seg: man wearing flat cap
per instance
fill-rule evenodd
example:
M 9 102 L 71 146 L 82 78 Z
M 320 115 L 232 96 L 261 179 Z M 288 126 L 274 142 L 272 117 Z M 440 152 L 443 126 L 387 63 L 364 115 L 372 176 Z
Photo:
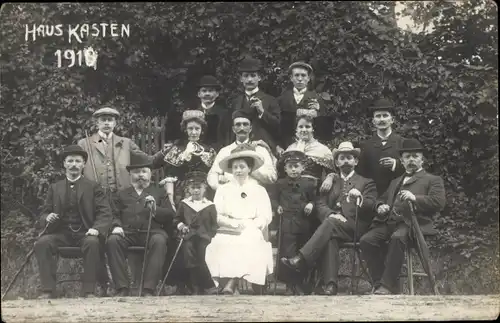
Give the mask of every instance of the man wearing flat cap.
M 116 126 L 118 117 L 120 116 L 119 112 L 113 108 L 105 107 L 94 112 L 93 117 L 95 118 L 98 132 L 92 135 L 88 138 L 84 138 L 78 141 L 78 145 L 84 149 L 89 155 L 89 161 L 85 166 L 83 175 L 89 179 L 100 183 L 110 198 L 112 193 L 125 188 L 130 187 L 130 178 L 125 166 L 129 164 L 131 153 L 139 154 L 152 159 L 152 157 L 141 151 L 139 147 L 131 139 L 114 134 L 114 129 Z
M 245 58 L 239 66 L 240 80 L 244 88 L 244 93 L 237 96 L 232 105 L 233 111 L 237 110 L 241 110 L 250 117 L 252 123 L 254 140 L 262 140 L 268 144 L 274 154 L 276 154 L 276 148 L 280 137 L 280 124 L 281 110 L 276 98 L 266 93 L 259 89 L 259 83 L 262 77 L 262 69 L 260 60 L 249 58 Z
M 126 259 L 127 255 L 127 248 L 134 245 L 145 246 L 149 222 L 149 217 L 152 216 L 146 264 L 144 271 L 144 296 L 152 296 L 162 273 L 167 251 L 167 234 L 165 229 L 171 225 L 175 213 L 168 199 L 164 190 L 155 185 L 151 185 L 151 175 L 152 163 L 149 158 L 142 155 L 132 154 L 129 165 L 125 167 L 130 173 L 131 186 L 121 190 L 116 194 L 113 203 L 113 218 L 111 232 L 107 241 L 107 254 L 112 275 L 118 296 L 129 296 L 129 284 Z
M 47 233 L 39 238 L 35 243 L 34 250 L 38 263 L 42 288 L 42 292 L 39 298 L 51 298 L 55 296 L 56 284 L 56 271 L 57 265 L 55 256 L 58 251 L 58 247 L 69 246 L 80 246 L 83 256 L 83 264 L 84 268 L 82 293 L 86 297 L 95 297 L 94 292 L 98 274 L 102 267 L 103 241 L 111 224 L 111 208 L 108 200 L 100 185 L 82 176 L 82 171 L 89 155 L 79 145 L 72 145 L 65 148 L 62 154 L 63 164 L 65 171 L 65 179 L 59 181 L 49 187 L 47 196 L 40 220 L 41 225 L 47 226 Z
M 187 102 L 181 111 L 173 111 L 168 113 L 166 132 L 166 139 L 169 141 L 174 141 L 178 139 L 182 139 L 182 132 L 180 126 L 182 119 L 182 112 L 189 110 L 198 110 L 203 112 L 207 124 L 205 132 L 200 139 L 201 142 L 217 150 L 231 143 L 232 138 L 231 125 L 231 110 L 222 103 L 218 101 L 219 95 L 222 87 L 218 80 L 212 75 L 205 75 L 199 79 L 196 89 L 197 91 L 197 97 Z
M 333 152 L 333 157 L 336 165 L 340 170 L 340 177 L 330 191 L 320 197 L 315 206 L 317 215 L 322 222 L 308 241 L 293 258 L 282 258 L 280 262 L 298 272 L 313 267 L 318 260 L 322 269 L 322 293 L 329 295 L 336 295 L 338 290 L 338 271 L 340 266 L 339 251 L 339 243 L 344 242 L 353 242 L 356 226 L 356 211 L 358 215 L 358 237 L 367 231 L 372 221 L 374 204 L 377 197 L 374 181 L 363 177 L 354 172 L 360 152 L 359 148 L 354 148 L 351 142 L 343 142 Z
M 376 129 L 375 135 L 371 138 L 363 142 L 359 145 L 361 152 L 358 165 L 356 169 L 357 173 L 364 177 L 373 179 L 377 187 L 377 192 L 380 197 L 387 189 L 391 181 L 403 174 L 404 168 L 399 157 L 399 150 L 402 146 L 404 138 L 395 132 L 392 128 L 394 121 L 396 107 L 392 101 L 386 98 L 380 98 L 373 103 L 368 109 L 368 114 L 372 118 L 372 122 Z M 329 174 L 325 180 L 322 189 L 329 189 L 333 180 L 333 175 Z
M 321 97 L 313 90 L 308 90 L 308 85 L 311 79 L 313 72 L 312 66 L 304 62 L 299 61 L 291 64 L 288 69 L 288 73 L 293 86 L 292 88 L 284 91 L 278 99 L 278 103 L 281 110 L 281 118 L 280 123 L 281 139 L 279 143 L 278 152 L 280 153 L 295 141 L 295 128 L 296 113 L 297 109 L 312 109 L 316 111 L 317 115 L 315 119 L 316 129 L 315 137 L 321 141 L 323 141 L 331 139 L 331 129 L 332 125 L 327 118 L 325 105 Z
M 414 245 L 416 236 L 410 231 L 411 221 L 411 211 L 409 203 L 413 205 L 415 216 L 423 236 L 436 234 L 432 219 L 445 207 L 446 199 L 444 184 L 441 177 L 429 173 L 423 168 L 424 160 L 424 148 L 417 139 L 406 139 L 399 150 L 401 162 L 405 170 L 404 174 L 392 180 L 387 190 L 377 201 L 374 206 L 376 213 L 369 231 L 360 238 L 360 246 L 374 284 L 373 289 L 374 294 L 387 294 L 398 293 L 399 289 L 398 279 L 405 256 L 405 246 L 409 243 Z M 389 240 L 388 249 L 386 246 Z

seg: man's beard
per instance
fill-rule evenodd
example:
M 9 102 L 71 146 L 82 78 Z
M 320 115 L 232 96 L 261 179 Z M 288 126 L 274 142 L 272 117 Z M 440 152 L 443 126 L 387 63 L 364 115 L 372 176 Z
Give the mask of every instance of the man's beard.
M 150 180 L 148 179 L 137 179 L 134 183 L 134 185 L 138 188 L 145 188 L 149 186 L 150 182 Z
M 354 166 L 349 164 L 344 164 L 339 167 L 343 173 L 348 174 L 354 169 Z

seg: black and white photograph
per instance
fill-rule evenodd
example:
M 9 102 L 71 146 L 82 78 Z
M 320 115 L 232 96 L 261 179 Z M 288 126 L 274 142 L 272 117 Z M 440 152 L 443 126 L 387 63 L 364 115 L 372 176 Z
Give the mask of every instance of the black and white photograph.
M 492 0 L 433 1 L 156 2 L 106 2 L 5 3 L 0 7 L 1 257 L 1 313 L 3 322 L 164 322 L 411 321 L 495 320 L 500 314 L 498 71 L 498 5 Z

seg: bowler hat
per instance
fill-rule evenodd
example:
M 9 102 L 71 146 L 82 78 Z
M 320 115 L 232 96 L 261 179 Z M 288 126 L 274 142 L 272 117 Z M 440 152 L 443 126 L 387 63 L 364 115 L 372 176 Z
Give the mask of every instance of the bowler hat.
M 201 171 L 195 170 L 194 171 L 188 172 L 186 175 L 186 183 L 198 183 L 196 184 L 202 183 L 206 183 L 207 179 L 207 173 Z
M 214 76 L 210 75 L 206 75 L 202 77 L 201 78 L 198 83 L 198 88 L 205 87 L 210 87 L 218 89 L 222 88 L 218 81 Z
M 150 158 L 146 155 L 134 153 L 131 152 L 129 165 L 126 166 L 127 171 L 134 169 L 147 167 L 151 169 L 152 169 L 152 162 Z
M 260 60 L 252 58 L 246 58 L 241 61 L 239 68 L 239 72 L 258 72 L 262 70 L 261 62 Z
M 341 153 L 347 153 L 352 154 L 355 158 L 359 157 L 361 151 L 360 148 L 354 148 L 353 144 L 350 141 L 346 141 L 339 144 L 338 148 L 334 149 L 332 153 L 334 161 L 336 159 L 338 154 Z
M 299 68 L 297 67 L 303 68 L 307 70 L 308 70 L 309 74 L 311 74 L 313 73 L 313 69 L 312 66 L 304 62 L 300 61 L 299 61 L 291 64 L 288 69 L 288 72 L 291 73 L 293 68 Z
M 287 164 L 286 163 L 291 161 L 300 162 L 305 160 L 307 156 L 306 157 L 305 153 L 299 150 L 290 150 L 284 152 L 281 158 L 282 158 L 283 163 Z
M 99 109 L 93 113 L 93 117 L 97 117 L 103 115 L 111 115 L 117 117 L 121 116 L 120 115 L 120 113 L 115 109 L 107 107 Z
M 402 146 L 399 150 L 399 151 L 401 155 L 403 152 L 422 152 L 422 154 L 425 150 L 423 146 L 421 144 L 417 139 L 409 138 L 411 139 L 406 139 L 403 141 Z
M 254 159 L 254 165 L 251 171 L 253 171 L 261 167 L 264 163 L 262 156 L 256 152 L 255 147 L 251 144 L 241 144 L 232 150 L 230 155 L 221 160 L 219 164 L 220 169 L 227 173 L 232 173 L 232 169 L 229 166 L 230 161 L 236 159 L 248 157 Z
M 79 155 L 83 157 L 85 161 L 86 162 L 88 158 L 88 154 L 83 148 L 78 145 L 70 145 L 66 147 L 65 147 L 62 153 L 62 160 L 64 161 L 67 156 L 72 155 Z
M 375 100 L 369 108 L 369 114 L 372 115 L 376 111 L 389 111 L 393 116 L 395 112 L 395 106 L 393 102 L 389 99 L 385 98 L 380 98 L 376 100 Z

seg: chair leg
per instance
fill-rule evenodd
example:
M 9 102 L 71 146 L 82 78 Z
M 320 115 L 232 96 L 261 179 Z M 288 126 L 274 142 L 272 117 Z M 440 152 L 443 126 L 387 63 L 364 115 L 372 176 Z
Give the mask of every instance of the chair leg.
M 412 252 L 410 248 L 406 248 L 407 268 L 407 279 L 408 287 L 410 295 L 415 295 L 414 292 L 414 286 L 413 267 L 413 257 Z

